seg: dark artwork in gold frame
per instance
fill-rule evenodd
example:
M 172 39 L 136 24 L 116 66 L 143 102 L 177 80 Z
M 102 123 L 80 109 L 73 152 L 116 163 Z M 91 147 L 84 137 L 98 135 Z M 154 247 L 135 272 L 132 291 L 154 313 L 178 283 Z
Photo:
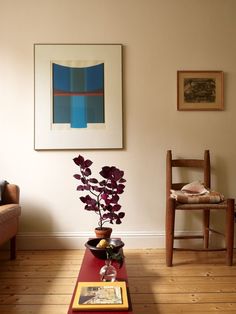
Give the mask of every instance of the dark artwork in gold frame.
M 203 111 L 220 110 L 224 110 L 223 89 L 223 71 L 177 71 L 177 109 L 181 111 Z

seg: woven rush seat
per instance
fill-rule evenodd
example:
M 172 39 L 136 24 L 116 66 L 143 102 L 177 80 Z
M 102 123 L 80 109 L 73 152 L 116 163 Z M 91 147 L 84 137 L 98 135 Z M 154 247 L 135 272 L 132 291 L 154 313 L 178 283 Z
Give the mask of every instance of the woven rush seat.
M 183 210 L 186 209 L 194 210 L 195 209 L 205 209 L 203 208 L 210 209 L 220 209 L 225 210 L 227 208 L 228 204 L 227 205 L 227 200 L 225 200 L 219 203 L 209 203 L 205 204 L 201 203 L 182 203 L 176 202 L 175 208 L 180 210 L 183 209 Z

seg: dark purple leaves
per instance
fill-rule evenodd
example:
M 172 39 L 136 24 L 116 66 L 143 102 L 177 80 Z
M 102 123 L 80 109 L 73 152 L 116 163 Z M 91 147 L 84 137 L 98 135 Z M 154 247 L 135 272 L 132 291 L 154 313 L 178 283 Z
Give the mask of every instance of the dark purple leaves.
M 124 184 L 119 184 L 117 187 L 117 189 L 124 190 L 125 186 Z
M 83 203 L 89 203 L 91 199 L 92 201 L 92 198 L 88 195 L 84 196 L 86 197 L 81 196 L 80 199 Z
M 87 184 L 87 180 L 83 177 L 82 176 L 81 181 L 83 184 Z
M 111 181 L 111 183 L 108 183 L 107 186 L 109 189 L 113 189 L 117 188 L 117 183 L 115 181 Z
M 124 218 L 125 214 L 124 212 L 120 212 L 118 215 L 119 218 Z
M 118 203 L 119 200 L 119 196 L 116 194 L 114 194 L 111 199 L 111 203 L 115 204 Z
M 122 178 L 118 181 L 121 183 L 125 183 L 127 181 L 123 178 Z
M 90 160 L 85 160 L 84 163 L 84 167 L 88 167 L 87 168 L 91 166 L 93 162 Z
M 103 180 L 99 182 L 99 185 L 102 186 L 106 186 L 107 182 L 106 180 Z
M 119 211 L 121 209 L 121 205 L 117 204 L 113 206 L 113 210 L 115 211 Z M 121 218 L 123 218 L 122 216 Z
M 100 172 L 100 175 L 105 178 L 107 179 L 110 178 L 111 174 L 110 176 L 110 167 L 106 166 L 105 167 L 104 166 Z
M 90 183 L 97 184 L 98 182 L 99 181 L 95 178 L 90 178 L 89 181 Z
M 83 185 L 79 185 L 78 187 L 77 185 L 77 191 L 84 191 L 84 189 L 85 189 Z
M 76 165 L 81 166 L 84 162 L 84 158 L 80 155 L 79 156 L 73 159 Z
M 120 169 L 115 168 L 113 171 L 113 174 L 114 180 L 118 181 L 119 180 L 123 177 L 124 173 L 125 172 L 118 170 Z
M 80 154 L 79 156 L 73 159 L 76 165 L 80 166 L 82 169 L 90 167 L 92 165 L 92 161 L 88 160 L 85 160 Z
M 106 200 L 108 199 L 109 195 L 105 193 L 104 193 L 102 194 L 101 195 L 101 199 Z
M 98 192 L 100 194 L 103 190 L 103 189 L 96 186 L 93 186 L 90 188 L 94 191 Z
M 74 177 L 75 179 L 80 180 L 81 184 L 77 186 L 77 190 L 81 192 L 88 191 L 91 195 L 81 196 L 80 199 L 85 205 L 83 209 L 96 212 L 99 216 L 99 227 L 102 227 L 105 222 L 120 224 L 122 218 L 124 218 L 125 214 L 124 212 L 120 212 L 121 206 L 119 203 L 119 195 L 123 193 L 125 188 L 124 183 L 127 181 L 123 178 L 124 172 L 113 166 L 112 167 L 106 166 L 102 167 L 100 174 L 104 179 L 100 181 L 93 177 L 91 179 L 92 172 L 90 168 L 92 164 L 92 161 L 88 159 L 86 161 L 83 156 L 80 155 L 72 160 L 79 166 L 80 174 L 75 174 Z
M 87 176 L 91 175 L 91 171 L 90 168 L 86 168 L 84 171 L 84 174 L 87 178 Z
M 88 205 L 90 205 L 90 206 L 95 208 L 97 204 L 96 200 L 92 198 L 88 195 L 84 196 L 86 197 L 81 196 L 83 197 L 80 197 L 80 200 L 84 203 Z
M 111 167 L 105 166 L 105 168 L 104 166 L 100 172 L 100 175 L 105 178 L 111 180 L 118 181 L 123 178 L 124 172 L 113 166 Z

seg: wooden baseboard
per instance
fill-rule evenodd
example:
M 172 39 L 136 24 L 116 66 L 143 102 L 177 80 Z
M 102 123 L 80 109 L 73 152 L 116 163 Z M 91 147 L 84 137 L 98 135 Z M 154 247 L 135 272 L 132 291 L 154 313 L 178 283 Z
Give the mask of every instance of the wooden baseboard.
M 84 244 L 88 238 L 92 238 L 96 235 L 92 232 L 26 232 L 22 232 L 17 235 L 17 248 L 24 250 L 29 250 L 33 249 L 37 250 L 46 249 L 84 249 Z M 146 248 L 165 248 L 165 233 L 163 232 L 158 233 L 158 232 L 141 231 L 123 232 L 114 232 L 113 230 L 112 237 L 117 237 L 121 238 L 124 242 L 126 248 L 135 249 Z M 210 242 L 215 247 L 219 247 L 224 245 L 224 238 L 220 237 L 216 235 L 211 235 Z M 193 247 L 198 247 L 202 245 L 201 240 L 192 239 L 190 246 Z M 185 240 L 175 240 L 175 247 L 180 247 L 184 245 Z M 194 233 L 185 231 L 183 232 L 177 232 L 176 235 L 189 235 Z M 199 234 L 199 232 L 194 232 L 195 236 Z M 235 248 L 236 246 L 236 238 L 235 240 Z
M 33 232 L 23 233 L 24 232 L 17 234 L 17 247 L 23 250 L 40 249 L 84 249 L 84 244 L 88 238 L 92 238 L 96 235 L 92 232 L 50 232 L 52 233 L 39 232 L 35 233 Z M 164 248 L 164 243 L 165 237 L 163 233 L 145 232 L 113 232 L 111 237 L 117 237 L 121 238 L 125 243 L 125 248 Z

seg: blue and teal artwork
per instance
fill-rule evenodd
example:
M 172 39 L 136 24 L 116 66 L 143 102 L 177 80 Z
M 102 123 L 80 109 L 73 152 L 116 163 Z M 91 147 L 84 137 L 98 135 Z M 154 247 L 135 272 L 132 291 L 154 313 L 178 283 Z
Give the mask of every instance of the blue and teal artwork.
M 52 63 L 53 81 L 53 123 L 58 124 L 69 124 L 71 128 L 87 128 L 89 123 L 105 123 L 104 112 L 104 63 L 85 67 L 73 67 Z

